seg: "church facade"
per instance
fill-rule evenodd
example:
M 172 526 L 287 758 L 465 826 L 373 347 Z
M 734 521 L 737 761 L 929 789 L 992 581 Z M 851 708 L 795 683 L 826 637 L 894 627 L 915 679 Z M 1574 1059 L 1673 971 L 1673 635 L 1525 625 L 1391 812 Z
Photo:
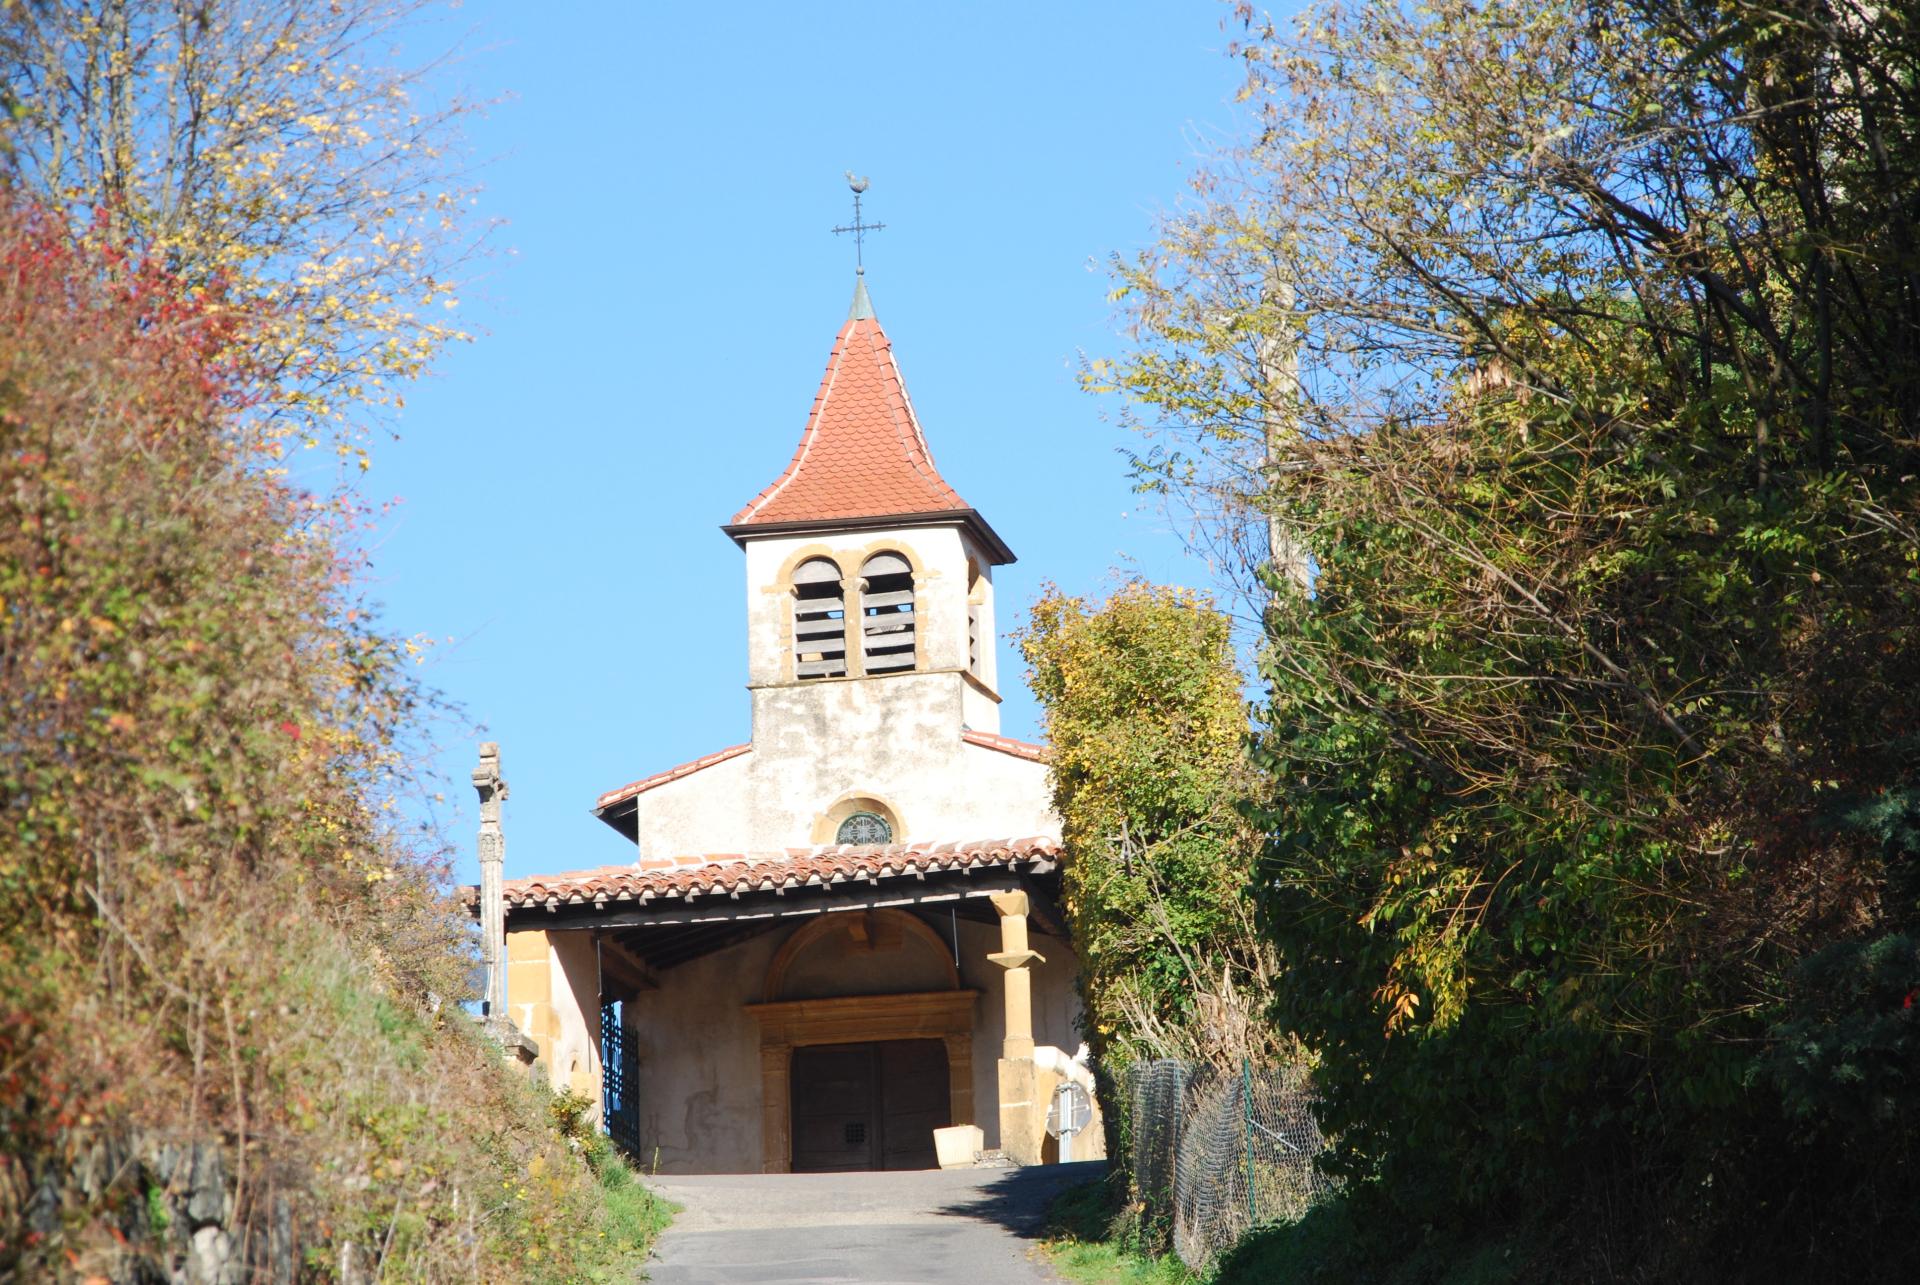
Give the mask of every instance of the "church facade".
M 492 884 L 483 903 L 494 1000 L 536 1047 L 550 1082 L 600 1101 L 608 1131 L 661 1172 L 765 1172 L 932 1167 L 936 1130 L 977 1126 L 975 1145 L 1027 1164 L 1056 1158 L 1045 1115 L 1062 1084 L 1092 1085 L 1079 1048 L 1076 964 L 1057 903 L 1061 852 L 1042 747 L 1000 736 L 993 572 L 1014 554 L 940 474 L 861 278 L 793 456 L 783 471 L 723 528 L 744 554 L 752 737 L 601 794 L 593 810 L 629 848 L 622 864 Z M 1076 1135 L 1076 1159 L 1099 1154 L 1098 1121 Z M 970 1135 L 943 1133 L 949 1154 Z

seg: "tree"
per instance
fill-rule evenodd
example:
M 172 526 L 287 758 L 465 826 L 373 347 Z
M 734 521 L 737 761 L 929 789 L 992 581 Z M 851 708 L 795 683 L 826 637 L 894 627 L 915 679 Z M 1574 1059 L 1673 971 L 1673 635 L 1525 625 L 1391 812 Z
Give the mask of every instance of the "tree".
M 156 259 L 188 286 L 218 287 L 225 305 L 244 315 L 249 373 L 277 434 L 314 444 L 331 435 L 343 456 L 365 407 L 398 400 L 397 384 L 418 374 L 445 343 L 465 337 L 452 322 L 454 274 L 475 243 L 457 126 L 474 105 L 443 93 L 395 50 L 419 37 L 424 0 L 269 1 L 105 0 L 65 3 L 8 0 L 0 12 L 0 82 L 17 115 L 7 137 L 17 181 L 98 243 Z
M 1316 571 L 1310 593 L 1276 585 L 1267 652 L 1265 924 L 1281 955 L 1278 1015 L 1313 1046 L 1337 1165 L 1401 1227 L 1585 1215 L 1552 1233 L 1566 1275 L 1595 1270 L 1578 1248 L 1604 1243 L 1654 1274 L 1736 1278 L 1785 1253 L 1885 1271 L 1908 1250 L 1874 1221 L 1915 1189 L 1910 1011 L 1920 890 L 1915 858 L 1920 566 L 1920 120 L 1912 17 L 1854 4 L 1458 2 L 1414 10 L 1380 2 L 1312 11 L 1291 35 L 1255 22 L 1243 46 L 1260 136 L 1211 167 L 1155 252 L 1119 270 L 1137 349 L 1093 378 L 1132 397 L 1156 442 L 1138 460 L 1146 481 L 1190 494 L 1223 524 L 1279 513 L 1307 546 Z M 1275 348 L 1295 354 L 1298 385 L 1274 387 Z
M 1259 1013 L 1267 984 L 1267 958 L 1252 938 L 1245 888 L 1258 842 L 1237 809 L 1248 788 L 1248 718 L 1228 620 L 1203 594 L 1134 582 L 1098 604 L 1047 590 L 1018 640 L 1044 713 L 1054 800 L 1068 854 L 1064 896 L 1078 954 L 1089 1041 L 1109 1075 L 1138 1059 L 1176 1057 L 1238 1066 L 1244 1056 L 1270 1057 L 1278 1046 Z

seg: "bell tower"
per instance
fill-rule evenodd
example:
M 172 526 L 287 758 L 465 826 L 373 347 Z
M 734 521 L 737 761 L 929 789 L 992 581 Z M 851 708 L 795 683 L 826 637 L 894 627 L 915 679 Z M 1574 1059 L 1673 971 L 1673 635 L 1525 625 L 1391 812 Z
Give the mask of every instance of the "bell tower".
M 1015 559 L 1004 541 L 940 474 L 902 377 L 891 340 L 877 318 L 862 268 L 795 450 L 784 469 L 721 529 L 744 551 L 751 739 L 600 795 L 594 813 L 637 845 L 642 866 L 707 863 L 718 854 L 790 854 L 796 851 L 942 843 L 957 835 L 1056 835 L 1043 747 L 1001 736 L 993 572 Z M 854 179 L 856 237 L 879 228 L 859 214 L 865 180 Z
M 1012 837 L 1056 833 L 1042 748 L 1000 736 L 994 572 L 1015 559 L 1003 540 L 939 473 L 862 275 L 792 456 L 784 469 L 722 528 L 744 552 L 751 739 L 601 795 L 595 814 L 638 845 L 640 861 L 674 863 L 688 854 L 789 852 L 811 846 L 936 842 L 961 833 Z
M 799 444 L 785 470 L 722 528 L 746 552 L 750 689 L 755 693 L 754 744 L 780 727 L 805 727 L 822 736 L 871 735 L 874 724 L 909 719 L 929 730 L 997 732 L 999 723 L 992 569 L 1015 560 L 1004 542 L 940 475 L 906 389 L 890 340 L 876 317 L 863 274 L 857 277 L 851 309 L 837 336 Z

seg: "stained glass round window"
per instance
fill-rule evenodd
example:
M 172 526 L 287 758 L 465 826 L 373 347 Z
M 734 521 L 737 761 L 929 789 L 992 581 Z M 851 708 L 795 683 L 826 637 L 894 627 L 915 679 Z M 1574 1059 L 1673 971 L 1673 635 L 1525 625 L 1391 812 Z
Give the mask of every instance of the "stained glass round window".
M 837 843 L 853 845 L 873 845 L 890 843 L 892 838 L 891 827 L 885 818 L 871 812 L 862 811 L 851 814 L 839 826 L 836 838 Z

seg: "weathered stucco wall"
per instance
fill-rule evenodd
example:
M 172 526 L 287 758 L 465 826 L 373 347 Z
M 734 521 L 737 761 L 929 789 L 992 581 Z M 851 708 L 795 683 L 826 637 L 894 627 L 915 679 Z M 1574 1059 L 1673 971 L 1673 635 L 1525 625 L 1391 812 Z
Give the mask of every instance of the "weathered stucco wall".
M 825 683 L 756 691 L 754 750 L 640 794 L 636 814 L 641 859 L 660 859 L 720 853 L 763 853 L 820 843 L 818 825 L 835 805 L 853 796 L 871 796 L 886 804 L 901 824 L 895 841 L 910 842 L 1059 836 L 1059 824 L 1051 809 L 1045 765 L 963 741 L 951 675 L 910 675 L 865 682 Z
M 743 853 L 752 848 L 757 827 L 748 807 L 740 806 L 748 792 L 749 752 L 646 792 L 637 799 L 638 858 L 685 857 L 719 853 Z
M 536 1044 L 550 1084 L 557 1090 L 570 1088 L 598 1104 L 602 1077 L 598 1024 L 599 971 L 593 936 L 587 932 L 549 932 L 533 930 L 508 933 L 508 1017 Z
M 761 1163 L 759 1028 L 744 1006 L 758 1000 L 766 969 L 786 933 L 771 933 L 662 973 L 660 989 L 641 993 L 627 1008 L 627 1021 L 638 1049 L 641 1160 L 665 1173 L 759 1172 Z

